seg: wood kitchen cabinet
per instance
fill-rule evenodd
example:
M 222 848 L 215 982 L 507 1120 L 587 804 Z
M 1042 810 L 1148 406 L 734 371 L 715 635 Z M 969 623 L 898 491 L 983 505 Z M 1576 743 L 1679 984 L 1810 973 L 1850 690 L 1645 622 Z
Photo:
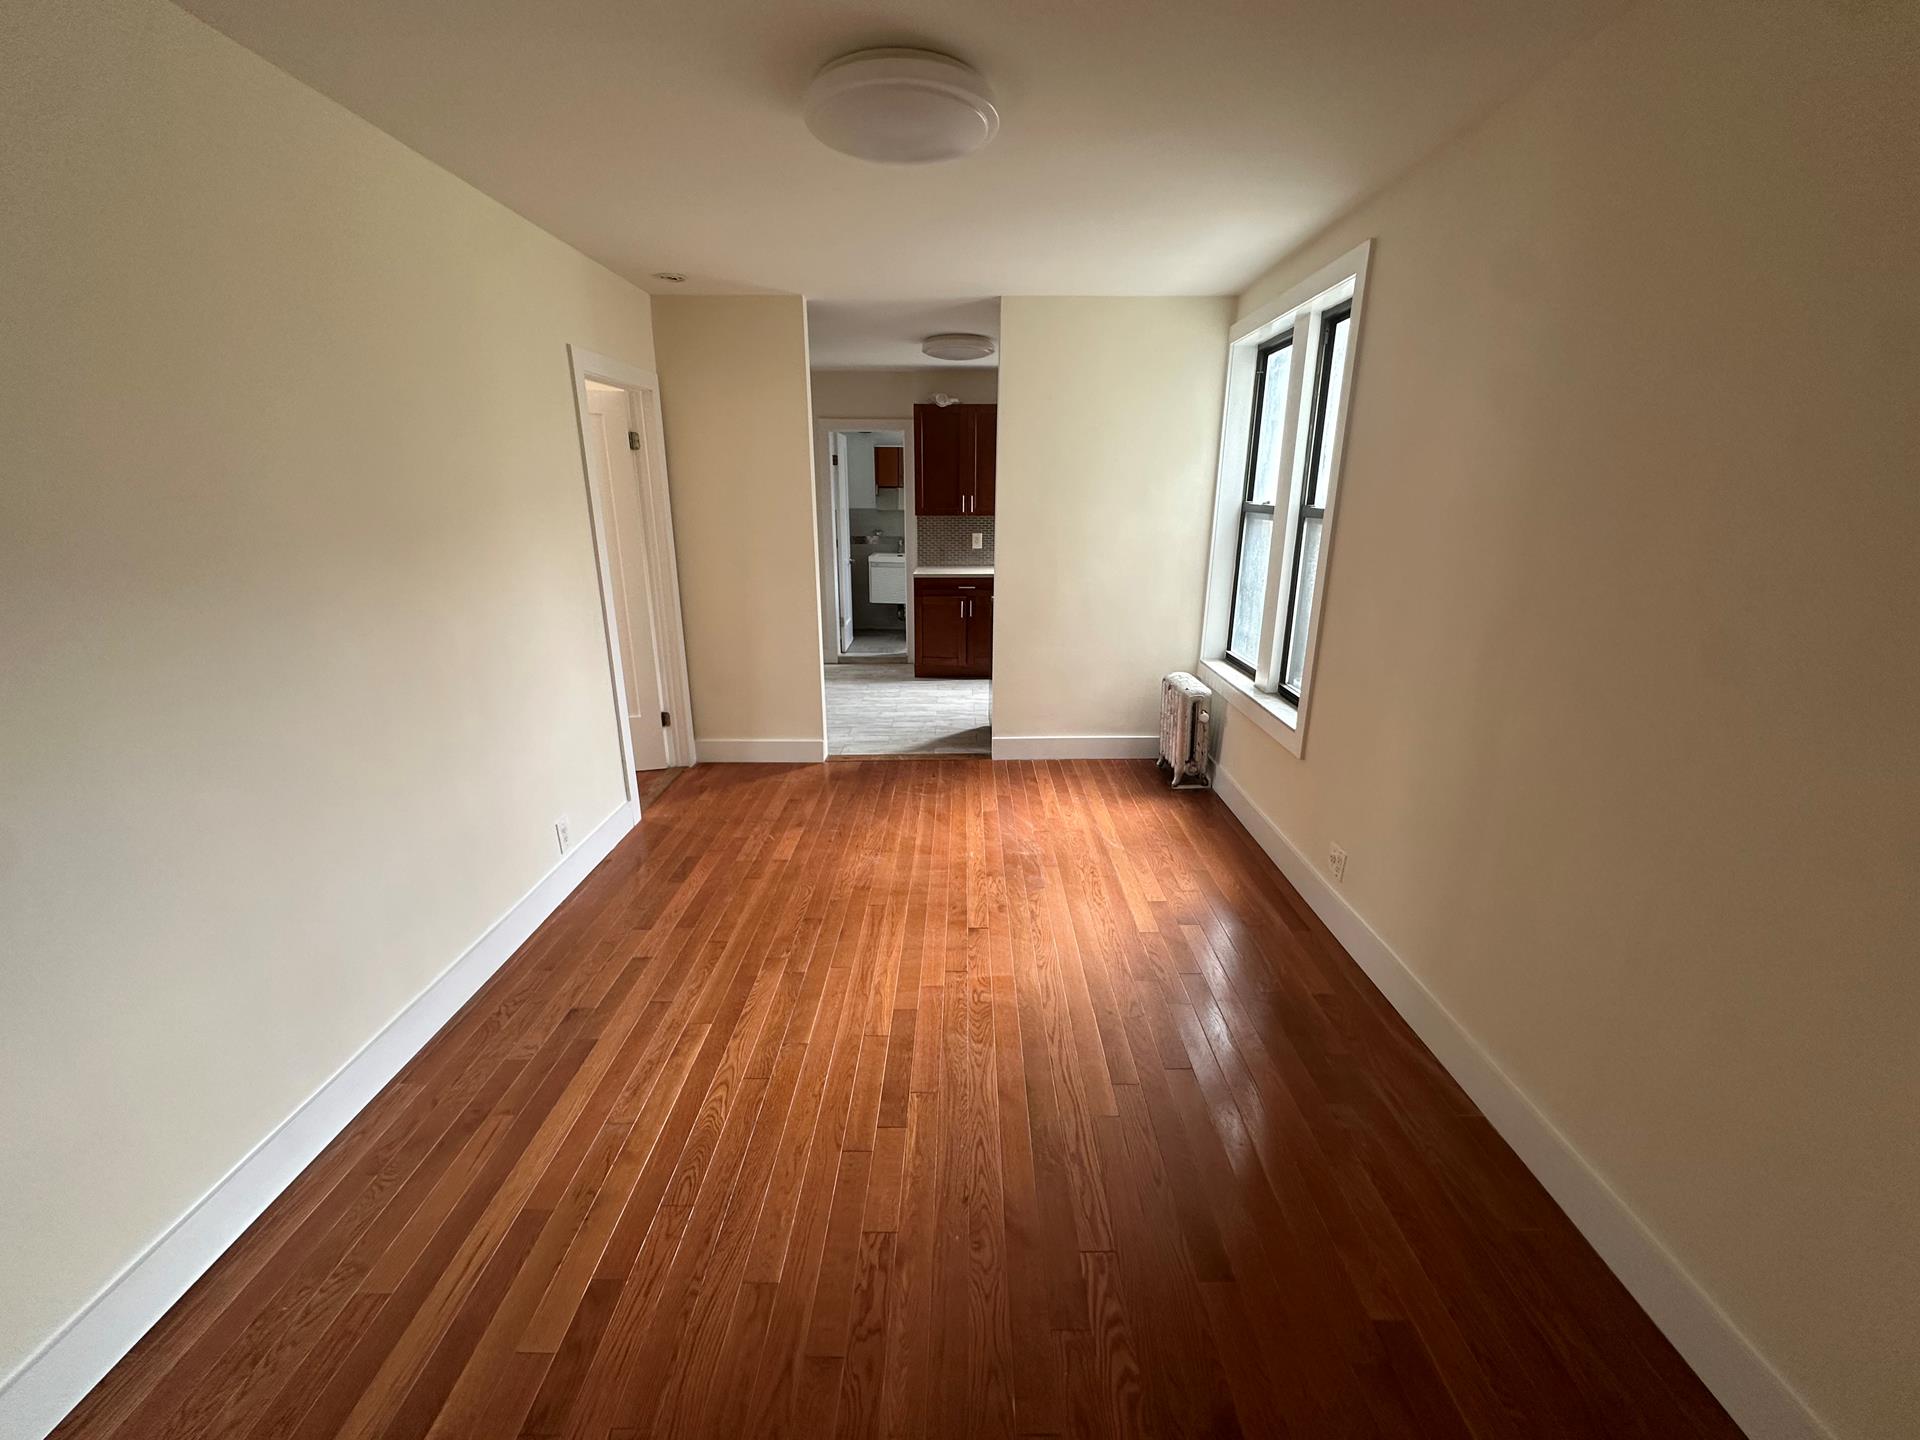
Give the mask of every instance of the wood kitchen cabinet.
M 988 678 L 992 672 L 993 577 L 921 577 L 914 578 L 915 674 L 920 677 L 945 678 Z
M 925 515 L 990 515 L 994 513 L 997 461 L 997 406 L 992 404 L 959 404 L 943 407 L 928 403 L 914 406 L 915 432 L 916 512 Z

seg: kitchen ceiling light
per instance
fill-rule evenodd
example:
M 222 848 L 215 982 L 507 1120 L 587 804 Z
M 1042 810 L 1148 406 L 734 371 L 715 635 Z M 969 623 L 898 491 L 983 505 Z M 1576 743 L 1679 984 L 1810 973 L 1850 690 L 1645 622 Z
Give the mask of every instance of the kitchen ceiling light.
M 994 354 L 996 347 L 994 340 L 986 335 L 966 333 L 944 333 L 926 336 L 921 348 L 924 354 L 935 359 L 953 361 L 970 361 L 984 359 Z
M 996 133 L 1000 118 L 983 78 L 969 67 L 945 55 L 917 49 L 890 48 L 859 51 L 834 60 L 817 74 L 805 94 L 805 120 L 810 131 L 827 146 L 858 158 L 893 164 L 927 164 L 958 158 L 984 146 Z

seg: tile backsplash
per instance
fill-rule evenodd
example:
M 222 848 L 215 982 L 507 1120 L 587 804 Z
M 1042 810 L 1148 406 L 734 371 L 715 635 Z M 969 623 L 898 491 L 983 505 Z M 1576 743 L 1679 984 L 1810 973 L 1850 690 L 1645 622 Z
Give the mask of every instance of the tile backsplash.
M 918 539 L 917 563 L 922 566 L 941 565 L 994 564 L 994 516 L 917 516 L 916 520 Z M 975 532 L 983 535 L 982 549 L 972 549 L 971 538 Z

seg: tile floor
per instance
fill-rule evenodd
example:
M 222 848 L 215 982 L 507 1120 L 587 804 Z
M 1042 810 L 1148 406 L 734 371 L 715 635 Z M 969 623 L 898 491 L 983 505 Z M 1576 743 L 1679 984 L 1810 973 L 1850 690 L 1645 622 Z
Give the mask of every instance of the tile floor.
M 825 667 L 829 753 L 833 755 L 908 754 L 990 754 L 990 680 L 980 679 L 916 679 L 908 665 L 844 664 Z
M 905 631 L 891 632 L 880 631 L 876 632 L 858 632 L 853 636 L 852 645 L 843 651 L 844 655 L 860 657 L 864 656 L 887 655 L 905 656 L 907 652 Z

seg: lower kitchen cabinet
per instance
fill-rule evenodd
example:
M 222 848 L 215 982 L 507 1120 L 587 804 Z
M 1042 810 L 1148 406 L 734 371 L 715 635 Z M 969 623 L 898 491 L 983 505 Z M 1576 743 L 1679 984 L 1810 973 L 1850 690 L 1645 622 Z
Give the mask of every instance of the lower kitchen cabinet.
M 923 678 L 982 678 L 992 676 L 993 577 L 923 577 L 915 577 L 915 675 Z

